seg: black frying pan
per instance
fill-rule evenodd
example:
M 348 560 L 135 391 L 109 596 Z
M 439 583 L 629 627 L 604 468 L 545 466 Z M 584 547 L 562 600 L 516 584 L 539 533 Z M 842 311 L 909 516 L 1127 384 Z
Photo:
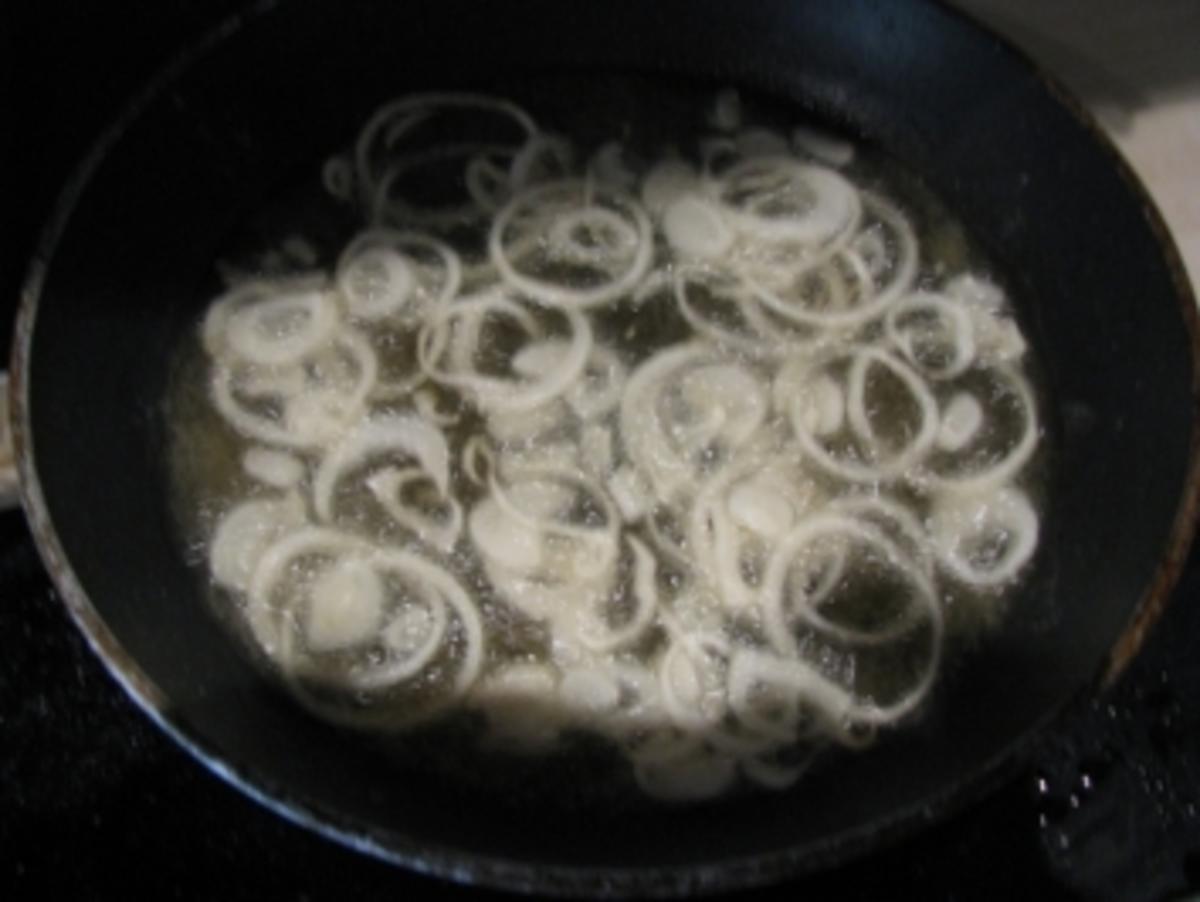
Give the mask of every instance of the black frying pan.
M 1164 601 L 1188 542 L 1196 502 L 1194 302 L 1158 217 L 1112 151 L 1059 93 L 998 41 L 938 5 L 919 2 L 713 2 L 480 4 L 444 0 L 434 3 L 293 3 L 260 12 L 215 34 L 154 84 L 106 136 L 69 189 L 29 280 L 12 366 L 14 415 L 26 510 L 48 565 L 75 617 L 110 668 L 150 715 L 209 766 L 282 813 L 359 849 L 452 878 L 542 891 L 676 893 L 758 883 L 841 860 L 978 796 L 1064 704 L 1121 670 Z M 618 117 L 634 84 L 733 85 L 795 106 L 891 153 L 923 178 L 967 224 L 1010 286 L 1048 372 L 1052 502 L 1035 574 L 1004 629 L 956 668 L 917 727 L 888 737 L 868 754 L 842 758 L 793 790 L 680 809 L 561 790 L 587 785 L 589 761 L 570 759 L 514 775 L 504 792 L 435 768 L 414 771 L 370 741 L 314 721 L 253 669 L 200 599 L 197 574 L 186 566 L 166 500 L 162 404 L 173 353 L 214 291 L 213 260 L 268 198 L 311 171 L 382 99 L 417 88 L 521 86 L 550 98 L 565 83 L 578 93 L 560 108 Z

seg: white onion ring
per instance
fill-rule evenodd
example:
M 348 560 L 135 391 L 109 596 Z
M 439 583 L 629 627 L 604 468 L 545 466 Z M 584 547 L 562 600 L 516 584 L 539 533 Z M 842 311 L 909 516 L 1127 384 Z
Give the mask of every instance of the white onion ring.
M 700 343 L 686 343 L 669 347 L 644 362 L 629 378 L 620 410 L 619 423 L 626 453 L 650 479 L 659 497 L 668 500 L 679 487 L 696 473 L 690 456 L 702 445 L 722 437 L 735 449 L 749 442 L 765 420 L 768 406 L 766 389 L 758 387 L 750 371 Z M 726 382 L 731 389 L 734 375 L 744 380 L 740 387 L 753 386 L 752 391 L 733 393 L 719 399 L 723 404 L 708 405 L 707 418 L 689 428 L 684 448 L 680 448 L 679 436 L 670 434 L 662 421 L 658 408 L 664 393 L 673 389 L 687 392 L 687 373 L 703 372 L 707 368 L 712 370 L 710 382 Z
M 573 155 L 570 145 L 564 139 L 543 133 L 534 133 L 515 154 L 509 169 L 509 183 L 511 192 L 518 192 L 537 184 L 543 184 L 549 179 L 561 178 L 569 173 Z M 551 161 L 549 171 L 538 171 L 538 166 L 547 160 Z
M 403 550 L 374 548 L 366 541 L 339 531 L 317 527 L 305 527 L 290 533 L 272 545 L 259 560 L 248 588 L 247 612 L 265 651 L 286 669 L 291 662 L 290 629 L 278 630 L 268 623 L 273 611 L 270 596 L 291 562 L 307 553 L 338 557 L 349 555 L 376 569 L 396 572 L 413 580 L 411 586 L 425 593 L 432 593 L 454 611 L 463 635 L 463 647 L 452 687 L 454 695 L 460 695 L 477 679 L 483 663 L 484 637 L 478 613 L 466 592 L 449 572 L 418 555 Z M 380 689 L 385 682 L 392 683 L 408 679 L 426 666 L 443 643 L 439 641 L 431 653 L 423 646 L 419 653 L 420 666 L 414 666 L 412 660 L 404 660 L 379 669 L 379 674 L 355 674 L 352 678 L 360 688 Z
M 214 582 L 234 591 L 245 591 L 248 587 L 257 563 L 273 542 L 286 533 L 304 524 L 304 512 L 299 497 L 294 495 L 279 499 L 254 499 L 242 502 L 223 515 L 212 537 L 209 548 L 209 566 Z
M 461 504 L 452 496 L 439 489 L 440 498 L 449 509 L 449 517 L 445 520 L 425 514 L 401 500 L 406 487 L 415 482 L 426 481 L 434 482 L 434 478 L 426 471 L 417 467 L 395 468 L 389 467 L 375 472 L 367 480 L 367 487 L 392 519 L 414 532 L 419 539 L 446 553 L 452 550 L 462 532 L 464 518 Z
M 1023 415 L 1023 424 L 1020 436 L 1005 456 L 982 470 L 948 476 L 929 471 L 914 475 L 913 481 L 941 492 L 952 492 L 966 494 L 977 494 L 996 489 L 1015 477 L 1032 457 L 1037 447 L 1040 430 L 1032 389 L 1026 377 L 1007 364 L 1000 364 L 992 370 L 1005 381 L 1013 396 L 1020 404 Z
M 761 603 L 764 613 L 764 627 L 773 647 L 782 655 L 796 655 L 799 648 L 789 626 L 784 597 L 788 575 L 798 552 L 822 537 L 847 538 L 856 543 L 878 550 L 886 560 L 890 570 L 904 577 L 915 590 L 913 604 L 882 629 L 870 632 L 837 624 L 820 613 L 819 606 L 827 597 L 827 592 L 818 591 L 800 601 L 791 611 L 812 628 L 841 642 L 856 645 L 877 645 L 889 643 L 906 634 L 920 621 L 914 611 L 921 613 L 940 630 L 941 614 L 937 593 L 925 570 L 910 559 L 881 530 L 862 520 L 834 514 L 823 513 L 811 516 L 802 521 L 777 544 L 767 567 L 761 591 Z
M 935 441 L 939 424 L 939 412 L 932 394 L 921 378 L 900 360 L 882 349 L 870 346 L 860 346 L 847 354 L 851 360 L 846 389 L 846 419 L 855 437 L 865 444 L 873 459 L 866 463 L 840 458 L 829 452 L 817 438 L 807 416 L 808 410 L 794 394 L 787 407 L 794 434 L 806 455 L 830 474 L 856 482 L 874 482 L 899 478 L 909 473 L 927 454 Z M 920 423 L 915 435 L 900 449 L 880 458 L 878 440 L 868 415 L 865 399 L 867 370 L 873 365 L 883 366 L 902 382 L 919 409 Z M 784 367 L 776 380 L 777 402 L 790 396 L 786 388 L 795 374 Z M 800 370 L 806 374 L 817 370 L 826 360 L 812 364 L 799 361 Z
M 633 595 L 635 603 L 634 611 L 625 623 L 614 629 L 606 625 L 590 624 L 580 631 L 580 639 L 592 652 L 607 653 L 636 644 L 654 623 L 658 612 L 659 601 L 656 583 L 657 573 L 657 563 L 648 546 L 634 536 L 628 534 L 626 541 L 632 553 L 634 561 Z
M 890 307 L 885 318 L 885 329 L 890 340 L 904 355 L 912 365 L 933 379 L 950 379 L 962 374 L 970 367 L 975 358 L 975 345 L 972 320 L 968 311 L 945 296 L 925 291 L 918 291 L 900 299 Z M 932 366 L 920 359 L 915 347 L 912 329 L 904 328 L 901 321 L 904 316 L 923 311 L 931 312 L 950 327 L 953 345 L 953 357 L 942 366 Z
M 777 331 L 761 328 L 766 323 L 757 315 L 758 301 L 747 293 L 743 284 L 726 274 L 716 273 L 710 270 L 687 265 L 676 267 L 671 282 L 677 307 L 684 318 L 693 329 L 720 345 L 753 357 L 764 357 L 778 353 L 781 349 L 782 341 Z M 701 282 L 710 292 L 737 305 L 739 315 L 747 325 L 746 332 L 736 331 L 704 315 L 702 307 L 691 299 L 691 288 Z
M 376 142 L 383 140 L 386 144 L 394 144 L 396 138 L 418 125 L 440 109 L 472 109 L 501 115 L 512 120 L 527 137 L 538 132 L 536 124 L 529 114 L 515 104 L 483 95 L 466 93 L 429 93 L 409 96 L 382 106 L 363 127 L 355 147 L 355 166 L 363 201 L 369 205 L 377 187 L 379 176 L 372 165 L 371 156 Z
M 648 212 L 655 217 L 661 217 L 667 208 L 679 197 L 693 190 L 700 185 L 700 178 L 694 167 L 684 161 L 676 160 L 667 160 L 652 168 L 643 181 L 640 196 Z
M 418 357 L 422 369 L 431 380 L 471 392 L 482 407 L 495 412 L 516 412 L 532 410 L 560 396 L 573 385 L 584 368 L 593 345 L 592 331 L 588 320 L 577 311 L 566 309 L 560 311 L 571 331 L 570 342 L 557 364 L 539 378 L 530 380 L 516 380 L 485 376 L 468 367 L 449 370 L 439 367 L 437 362 L 448 341 L 447 332 L 456 320 L 464 319 L 473 335 L 477 337 L 484 316 L 490 313 L 502 313 L 525 325 L 528 333 L 532 322 L 527 311 L 515 302 L 499 294 L 487 294 L 460 301 L 439 310 L 426 325 L 418 339 Z M 534 332 L 530 338 L 541 336 Z
M 371 345 L 355 330 L 343 328 L 335 339 L 335 345 L 347 350 L 355 359 L 360 371 L 356 385 L 348 392 L 327 392 L 323 395 L 308 394 L 309 400 L 328 400 L 332 406 L 323 412 L 323 420 L 302 429 L 293 421 L 289 422 L 287 403 L 305 395 L 299 394 L 281 397 L 285 404 L 283 421 L 248 410 L 235 396 L 235 368 L 231 361 L 218 357 L 214 363 L 209 393 L 214 405 L 230 425 L 244 436 L 275 446 L 306 450 L 322 447 L 331 431 L 335 432 L 352 418 L 362 412 L 366 399 L 376 382 L 378 363 Z M 276 388 L 291 387 L 293 381 L 302 391 L 303 381 L 290 380 L 272 383 Z
M 339 257 L 337 283 L 352 315 L 362 319 L 375 320 L 407 313 L 402 319 L 411 322 L 432 308 L 442 308 L 458 295 L 463 279 L 460 257 L 445 242 L 423 233 L 382 228 L 374 228 L 361 233 L 350 242 Z M 381 299 L 362 296 L 353 283 L 354 266 L 364 258 L 380 260 L 390 271 L 403 272 L 404 283 Z M 420 273 L 424 267 L 412 259 L 412 250 L 436 255 L 441 271 L 436 292 L 421 283 Z M 413 297 L 422 289 L 426 297 Z
M 952 495 L 938 500 L 934 505 L 930 520 L 930 533 L 939 561 L 958 581 L 971 586 L 990 589 L 1011 581 L 1031 559 L 1037 546 L 1039 531 L 1039 520 L 1026 495 L 1017 489 L 1001 488 L 987 495 L 979 496 Z M 963 553 L 963 544 L 973 536 L 983 535 L 988 532 L 1005 534 L 1004 546 L 999 558 L 986 566 L 979 566 Z
M 663 212 L 663 231 L 673 250 L 687 259 L 714 260 L 727 254 L 735 241 L 734 232 L 726 222 L 720 209 L 703 197 L 688 193 L 675 198 Z
M 276 488 L 286 489 L 294 487 L 303 479 L 305 471 L 303 462 L 294 456 L 259 446 L 255 446 L 248 449 L 243 456 L 243 471 L 258 481 Z
M 652 232 L 649 220 L 638 202 L 631 195 L 606 187 L 604 193 L 632 219 L 632 228 L 636 243 L 622 271 L 605 283 L 590 288 L 574 289 L 559 283 L 523 274 L 517 270 L 505 248 L 505 232 L 509 224 L 522 212 L 522 208 L 546 203 L 557 195 L 580 196 L 580 201 L 574 201 L 568 212 L 575 215 L 589 206 L 583 198 L 585 186 L 577 180 L 566 180 L 542 185 L 517 195 L 494 217 L 488 239 L 489 258 L 507 285 L 538 302 L 567 309 L 589 308 L 606 304 L 632 292 L 648 271 L 652 258 Z
M 439 430 L 417 416 L 395 414 L 361 421 L 329 450 L 319 465 L 313 480 L 313 503 L 317 517 L 327 521 L 333 516 L 333 492 L 338 481 L 352 468 L 381 453 L 398 453 L 417 460 L 423 472 L 427 473 L 444 497 L 449 490 L 449 453 L 445 438 Z
M 229 316 L 226 326 L 227 339 L 231 350 L 246 362 L 269 367 L 294 363 L 328 343 L 335 333 L 338 321 L 336 308 L 328 294 L 318 289 L 283 293 L 241 307 Z M 270 329 L 269 322 L 272 318 L 289 318 L 300 316 L 306 324 L 298 330 L 283 334 Z
M 791 189 L 801 185 L 811 196 L 811 208 L 799 217 L 776 217 L 763 214 L 758 209 L 777 199 L 770 195 L 761 196 L 742 207 L 726 201 L 726 216 L 740 232 L 768 241 L 792 241 L 811 246 L 817 246 L 833 240 L 837 235 L 850 231 L 857 225 L 861 212 L 858 192 L 838 173 L 820 166 L 804 163 L 783 155 L 753 156 L 735 165 L 721 175 L 716 186 L 719 197 L 738 192 L 739 182 L 744 180 L 753 183 L 756 171 L 759 179 L 782 179 Z

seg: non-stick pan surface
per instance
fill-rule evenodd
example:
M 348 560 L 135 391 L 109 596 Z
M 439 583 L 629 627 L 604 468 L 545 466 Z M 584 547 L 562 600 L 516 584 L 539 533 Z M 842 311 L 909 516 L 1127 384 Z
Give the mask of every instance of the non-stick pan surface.
M 1125 627 L 1162 600 L 1187 539 L 1195 496 L 1192 459 L 1195 370 L 1191 299 L 1156 215 L 1113 153 L 1040 76 L 994 38 L 939 6 L 922 2 L 779 3 L 287 3 L 260 11 L 214 35 L 157 82 L 104 139 L 69 190 L 30 277 L 13 370 L 26 506 L 44 555 L 74 615 L 114 672 L 154 718 L 209 766 L 282 812 L 356 847 L 451 878 L 546 891 L 678 893 L 761 882 L 841 859 L 975 796 L 1066 701 L 1090 689 L 1135 646 Z M 1011 289 L 1046 370 L 1051 495 L 1042 548 L 1029 587 L 1015 603 L 1007 625 L 945 678 L 922 722 L 786 791 L 679 809 L 589 794 L 590 758 L 569 758 L 542 768 L 481 770 L 495 780 L 455 779 L 448 768 L 408 765 L 372 742 L 314 721 L 255 671 L 202 601 L 197 573 L 187 565 L 168 503 L 163 402 L 173 357 L 215 289 L 213 261 L 267 200 L 312 172 L 381 100 L 418 88 L 521 86 L 553 99 L 563 85 L 575 92 L 560 108 L 594 110 L 601 121 L 638 104 L 628 85 L 661 83 L 707 90 L 729 84 L 762 94 L 883 148 L 920 176 L 965 222 Z

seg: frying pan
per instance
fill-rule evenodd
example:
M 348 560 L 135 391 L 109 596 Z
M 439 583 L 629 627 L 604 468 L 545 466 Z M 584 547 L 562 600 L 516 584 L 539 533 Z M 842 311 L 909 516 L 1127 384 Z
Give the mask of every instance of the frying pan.
M 1070 101 L 1000 41 L 941 6 L 914 0 L 560 3 L 545 0 L 500 4 L 429 2 L 267 4 L 217 30 L 157 79 L 102 139 L 67 190 L 30 271 L 17 329 L 10 394 L 22 499 L 44 559 L 71 613 L 114 675 L 153 719 L 209 768 L 284 815 L 359 850 L 452 879 L 533 891 L 594 895 L 687 893 L 763 883 L 846 859 L 979 797 L 1067 702 L 1116 678 L 1164 603 L 1188 545 L 1197 502 L 1195 304 L 1162 223 L 1131 175 Z M 389 97 L 419 88 L 523 86 L 552 96 L 561 84 L 577 93 L 558 104 L 611 120 L 631 101 L 630 78 L 710 89 L 729 84 L 775 99 L 886 151 L 922 177 L 967 226 L 1008 284 L 1045 370 L 1051 499 L 1035 571 L 1000 631 L 954 667 L 919 722 L 860 755 L 840 757 L 791 790 L 679 808 L 588 793 L 594 761 L 570 757 L 533 766 L 481 764 L 485 780 L 422 764 L 366 738 L 315 721 L 253 667 L 203 601 L 197 572 L 188 566 L 167 501 L 163 404 L 174 355 L 213 293 L 213 262 L 255 211 L 348 140 L 369 109 Z

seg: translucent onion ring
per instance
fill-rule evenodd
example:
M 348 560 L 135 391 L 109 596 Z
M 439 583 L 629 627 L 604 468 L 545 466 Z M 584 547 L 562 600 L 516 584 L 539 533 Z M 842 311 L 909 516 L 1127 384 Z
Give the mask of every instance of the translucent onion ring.
M 605 653 L 628 647 L 639 641 L 654 623 L 658 612 L 659 600 L 656 582 L 657 576 L 657 561 L 648 547 L 635 536 L 627 535 L 626 541 L 633 555 L 634 563 L 633 594 L 635 604 L 634 611 L 626 623 L 614 629 L 606 625 L 590 624 L 580 630 L 580 639 L 592 652 Z
M 915 590 L 913 603 L 889 625 L 877 631 L 867 631 L 836 624 L 820 613 L 818 606 L 828 594 L 818 592 L 793 606 L 793 613 L 815 630 L 841 642 L 853 645 L 879 645 L 889 643 L 909 633 L 920 620 L 915 613 L 923 613 L 940 631 L 941 611 L 936 591 L 926 571 L 911 560 L 881 530 L 862 520 L 836 514 L 822 513 L 813 515 L 802 521 L 777 544 L 766 569 L 761 590 L 764 628 L 772 645 L 781 655 L 798 654 L 798 644 L 789 626 L 784 597 L 788 575 L 799 551 L 816 540 L 827 536 L 847 538 L 858 544 L 869 546 L 881 552 L 891 570 L 905 577 Z
M 244 305 L 230 315 L 226 324 L 226 335 L 230 349 L 244 361 L 266 367 L 281 366 L 293 363 L 311 354 L 329 342 L 337 330 L 338 320 L 336 308 L 328 294 L 319 290 L 279 293 L 251 304 Z M 287 316 L 301 314 L 308 321 L 302 329 L 283 336 L 264 334 L 265 322 L 273 316 Z
M 552 534 L 588 543 L 593 549 L 594 557 L 588 561 L 586 571 L 579 575 L 587 582 L 614 569 L 619 550 L 618 539 L 621 521 L 615 506 L 599 483 L 581 471 L 575 472 L 563 470 L 524 470 L 506 474 L 508 481 L 515 483 L 543 480 L 564 483 L 584 492 L 600 504 L 606 521 L 603 527 L 588 527 L 549 521 L 545 518 L 529 514 L 515 502 L 493 473 L 490 479 L 491 497 L 505 514 L 515 521 L 544 534 Z
M 988 589 L 1010 582 L 1032 557 L 1037 546 L 1039 531 L 1039 520 L 1025 493 L 1013 488 L 1002 488 L 984 496 L 951 495 L 935 502 L 930 520 L 932 543 L 938 554 L 939 563 L 959 581 L 967 585 Z M 981 534 L 987 529 L 1004 533 L 1006 541 L 1000 557 L 988 567 L 980 567 L 962 553 L 962 544 L 972 533 Z
M 320 292 L 327 282 L 323 274 L 315 273 L 284 279 L 253 278 L 238 282 L 214 301 L 208 309 L 201 327 L 201 342 L 208 354 L 215 358 L 224 358 L 230 353 L 228 329 L 231 319 L 240 311 L 276 297 Z
M 767 325 L 758 313 L 758 301 L 746 294 L 740 282 L 731 282 L 727 295 L 738 307 L 739 313 L 750 328 L 749 333 L 740 333 L 704 316 L 699 306 L 691 300 L 689 288 L 697 283 L 711 284 L 721 276 L 708 269 L 684 265 L 675 268 L 671 283 L 677 306 L 684 319 L 698 332 L 720 345 L 754 357 L 763 357 L 779 353 L 782 343 L 776 331 L 760 327 Z
M 344 248 L 337 265 L 337 282 L 344 296 L 352 297 L 346 284 L 350 266 L 360 255 L 376 248 L 390 249 L 402 255 L 410 248 L 435 254 L 440 261 L 443 272 L 437 292 L 426 301 L 426 307 L 441 308 L 458 296 L 463 281 L 462 266 L 459 256 L 449 245 L 437 238 L 419 232 L 377 227 L 360 233 Z M 384 315 L 394 311 L 384 311 Z
M 848 353 L 851 361 L 846 394 L 846 416 L 852 430 L 873 452 L 879 445 L 868 415 L 865 400 L 867 370 L 873 364 L 883 366 L 904 384 L 919 408 L 920 424 L 915 434 L 904 447 L 882 460 L 874 460 L 867 464 L 838 458 L 821 445 L 809 425 L 799 395 L 786 389 L 796 374 L 785 366 L 777 376 L 775 391 L 777 403 L 781 401 L 786 404 L 794 434 L 805 454 L 823 469 L 835 476 L 857 482 L 873 482 L 900 478 L 908 474 L 925 456 L 933 446 L 939 428 L 939 413 L 935 399 L 923 380 L 902 361 L 882 349 L 871 346 L 860 346 Z M 802 375 L 806 376 L 835 358 L 811 362 L 797 360 Z
M 454 610 L 463 634 L 461 658 L 453 683 L 454 695 L 461 695 L 478 677 L 484 661 L 484 635 L 478 612 L 464 589 L 449 572 L 419 555 L 403 550 L 377 548 L 360 538 L 332 529 L 310 526 L 295 530 L 271 545 L 258 562 L 247 591 L 247 612 L 266 653 L 278 661 L 288 654 L 279 643 L 290 641 L 284 634 L 276 632 L 267 620 L 271 612 L 270 594 L 290 563 L 298 557 L 308 554 L 321 554 L 334 557 L 353 555 L 374 568 L 394 571 L 412 578 L 414 588 L 433 592 Z M 399 679 L 406 679 L 417 671 L 401 665 Z M 432 659 L 431 653 L 422 666 Z
M 324 440 L 321 436 L 300 434 L 280 424 L 277 419 L 251 412 L 238 402 L 234 394 L 235 371 L 231 362 L 219 357 L 214 362 L 212 378 L 210 384 L 210 395 L 216 408 L 231 426 L 246 437 L 258 440 L 270 445 L 298 449 L 316 449 L 322 447 Z M 334 343 L 351 352 L 361 370 L 354 390 L 342 396 L 344 413 L 347 418 L 363 409 L 366 399 L 376 382 L 378 365 L 376 356 L 368 341 L 355 330 L 343 328 L 335 338 Z
M 583 200 L 587 187 L 577 179 L 546 183 L 515 196 L 493 219 L 488 239 L 489 258 L 505 282 L 514 289 L 541 303 L 568 309 L 590 308 L 609 303 L 631 292 L 641 281 L 650 267 L 653 254 L 652 229 L 648 218 L 641 206 L 633 197 L 621 191 L 606 187 L 605 192 L 632 218 L 637 237 L 637 244 L 624 271 L 606 283 L 589 288 L 575 289 L 518 272 L 505 248 L 505 231 L 523 207 L 543 203 L 557 194 L 578 193 Z
M 384 105 L 371 117 L 361 131 L 355 147 L 355 167 L 364 203 L 369 203 L 374 194 L 378 176 L 372 169 L 371 152 L 376 141 L 382 139 L 393 144 L 397 136 L 421 123 L 439 109 L 473 109 L 502 115 L 512 120 L 527 137 L 538 132 L 536 124 L 526 111 L 510 102 L 479 94 L 446 92 L 412 95 Z
M 418 337 L 418 359 L 422 369 L 432 381 L 466 390 L 474 394 L 482 407 L 495 412 L 516 412 L 532 410 L 562 395 L 575 383 L 586 365 L 594 341 L 589 321 L 576 310 L 564 309 L 560 311 L 572 332 L 567 350 L 550 370 L 533 380 L 512 380 L 482 375 L 466 367 L 454 372 L 439 368 L 437 362 L 449 341 L 448 330 L 456 319 L 465 318 L 470 332 L 477 338 L 484 315 L 494 312 L 507 314 L 520 322 L 531 323 L 528 311 L 515 302 L 499 294 L 492 293 L 452 304 L 435 313 Z M 466 346 L 474 348 L 468 339 Z
M 417 460 L 443 495 L 449 491 L 449 452 L 445 438 L 441 431 L 418 416 L 407 414 L 392 414 L 362 421 L 340 439 L 324 456 L 314 476 L 312 493 L 314 509 L 319 519 L 330 520 L 333 512 L 333 495 L 336 484 L 350 469 L 381 453 L 394 452 Z
M 992 465 L 980 471 L 948 476 L 939 474 L 927 469 L 913 476 L 912 481 L 940 492 L 951 492 L 967 494 L 976 494 L 999 487 L 1016 476 L 1032 457 L 1037 447 L 1040 430 L 1032 388 L 1025 377 L 1009 364 L 1000 364 L 991 369 L 1007 383 L 1013 395 L 1018 400 L 1024 415 L 1024 423 L 1020 437 L 1007 454 Z
M 898 257 L 888 275 L 888 282 L 877 288 L 861 257 L 850 248 L 839 250 L 840 258 L 858 274 L 860 289 L 869 283 L 872 291 L 859 299 L 859 303 L 847 310 L 810 311 L 789 303 L 772 290 L 751 270 L 743 268 L 743 277 L 754 295 L 771 311 L 785 318 L 804 325 L 837 328 L 857 327 L 881 315 L 910 288 L 916 277 L 919 259 L 916 238 L 911 225 L 899 210 L 878 196 L 863 191 L 864 205 L 874 216 L 894 231 L 898 245 Z M 809 263 L 809 268 L 824 262 L 824 258 L 818 257 Z M 794 275 L 801 276 L 807 271 L 801 268 Z
M 889 339 L 913 365 L 931 378 L 938 379 L 951 379 L 965 372 L 974 361 L 976 352 L 971 314 L 961 303 L 956 303 L 944 296 L 929 291 L 918 291 L 900 299 L 890 307 L 885 318 L 885 328 Z M 953 356 L 944 366 L 932 367 L 918 359 L 910 330 L 903 327 L 899 321 L 905 316 L 919 311 L 931 311 L 940 319 L 951 324 L 953 339 Z
M 835 238 L 838 234 L 853 231 L 862 215 L 858 191 L 838 173 L 825 167 L 801 162 L 791 157 L 780 155 L 756 155 L 733 166 L 722 174 L 716 185 L 718 197 L 732 191 L 737 182 L 757 170 L 765 177 L 784 178 L 790 184 L 800 184 L 813 195 L 812 207 L 801 217 L 767 217 L 756 211 L 757 200 L 746 211 L 725 201 L 726 217 L 739 231 L 769 241 L 791 241 L 811 246 L 818 246 Z
M 747 367 L 723 355 L 701 342 L 688 342 L 667 347 L 642 363 L 631 375 L 627 383 L 619 414 L 619 427 L 626 454 L 650 479 L 659 498 L 665 501 L 672 499 L 676 491 L 695 475 L 695 466 L 680 454 L 665 429 L 657 410 L 663 392 L 683 385 L 686 377 L 681 374 L 687 369 L 698 369 L 702 366 L 727 366 L 748 373 Z M 759 396 L 741 396 L 737 402 L 743 421 L 731 442 L 736 448 L 748 443 L 765 420 L 768 393 L 764 387 Z M 714 433 L 705 437 L 710 441 L 723 434 L 726 414 L 723 408 L 713 406 L 705 431 Z
M 451 495 L 442 494 L 442 498 L 449 509 L 449 517 L 446 521 L 424 514 L 401 500 L 406 487 L 416 482 L 427 481 L 434 482 L 434 478 L 426 471 L 418 467 L 395 468 L 390 467 L 375 472 L 367 479 L 367 487 L 387 513 L 398 523 L 413 531 L 419 539 L 446 553 L 452 550 L 462 532 L 464 518 L 461 504 Z
M 249 585 L 258 561 L 274 541 L 304 523 L 303 505 L 298 495 L 293 494 L 282 498 L 254 499 L 242 502 L 223 514 L 209 544 L 209 567 L 213 579 L 217 584 L 234 591 L 245 591 Z

